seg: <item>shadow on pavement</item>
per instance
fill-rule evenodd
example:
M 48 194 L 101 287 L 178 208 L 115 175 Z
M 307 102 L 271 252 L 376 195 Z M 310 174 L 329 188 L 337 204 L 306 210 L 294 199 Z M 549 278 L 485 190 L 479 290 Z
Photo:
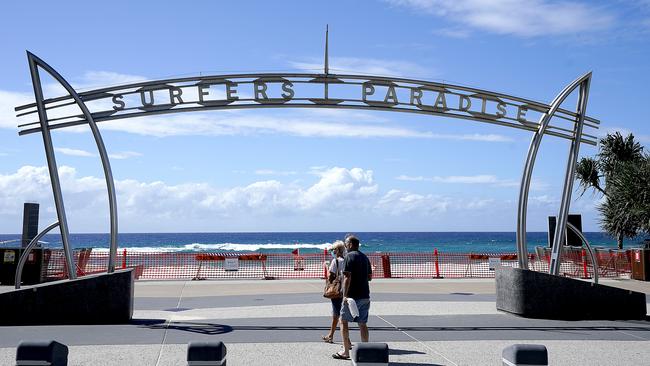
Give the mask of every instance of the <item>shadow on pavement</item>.
M 392 355 L 399 355 L 418 354 L 426 354 L 426 353 L 419 351 L 410 350 L 394 349 L 390 348 L 392 349 L 389 349 L 389 354 Z
M 370 332 L 392 332 L 396 331 L 419 332 L 455 332 L 478 331 L 526 331 L 559 332 L 618 331 L 631 331 L 650 332 L 650 323 L 647 327 L 637 323 L 640 326 L 524 326 L 412 326 L 400 326 L 396 328 L 388 326 L 384 327 L 369 327 Z M 330 328 L 326 326 L 265 325 L 229 325 L 201 322 L 171 322 L 167 325 L 163 319 L 138 319 L 131 322 L 132 324 L 153 329 L 167 329 L 178 330 L 196 333 L 209 334 L 222 334 L 235 331 L 326 331 Z
M 221 324 L 201 323 L 179 322 L 174 322 L 167 324 L 163 323 L 151 324 L 146 324 L 142 326 L 151 329 L 158 329 L 177 330 L 186 332 L 202 334 L 207 335 L 215 335 L 229 333 L 233 331 L 233 327 L 226 325 Z
M 132 319 L 129 324 L 133 325 L 144 326 L 150 326 L 158 324 L 162 324 L 166 322 L 166 320 L 164 319 Z
M 501 327 L 495 326 L 485 326 L 481 327 L 469 326 L 450 327 L 438 326 L 429 326 L 399 327 L 396 329 L 403 331 L 425 331 L 429 332 L 442 331 L 641 331 L 650 332 L 650 325 L 645 327 L 641 326 L 628 326 L 624 327 L 616 326 L 574 326 L 558 326 L 554 327 L 550 326 L 546 327 L 540 326 L 524 326 L 520 327 L 514 326 Z

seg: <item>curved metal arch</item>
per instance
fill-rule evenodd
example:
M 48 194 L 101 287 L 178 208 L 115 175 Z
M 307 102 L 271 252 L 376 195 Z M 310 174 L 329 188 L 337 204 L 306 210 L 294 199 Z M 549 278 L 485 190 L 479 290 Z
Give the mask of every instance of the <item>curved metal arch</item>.
M 567 228 L 573 231 L 581 240 L 586 246 L 589 253 L 593 268 L 594 268 L 594 274 L 593 283 L 598 284 L 599 279 L 598 268 L 598 264 L 596 256 L 593 249 L 583 233 L 570 223 L 567 222 Z
M 40 239 L 50 231 L 56 227 L 60 225 L 58 221 L 51 224 L 33 238 L 25 249 L 20 258 L 16 269 L 15 276 L 15 289 L 20 289 L 22 276 L 23 268 L 31 250 L 36 246 Z
M 60 185 L 58 181 L 58 172 L 54 156 L 50 133 L 47 125 L 48 121 L 44 105 L 40 79 L 38 72 L 38 66 L 47 72 L 63 86 L 81 110 L 91 130 L 98 149 L 104 172 L 108 193 L 110 217 L 110 242 L 109 261 L 107 271 L 110 273 L 114 271 L 117 251 L 117 244 L 118 224 L 116 196 L 113 177 L 109 159 L 101 134 L 89 110 L 79 95 L 61 75 L 49 65 L 31 52 L 27 51 L 36 97 L 36 102 L 44 138 L 47 134 L 46 152 L 50 169 L 50 175 L 53 182 L 53 190 L 58 190 L 55 194 L 55 201 L 61 201 L 56 204 L 62 236 L 65 231 L 64 247 L 68 264 L 70 278 L 76 278 L 72 258 L 71 249 L 69 245 L 67 221 L 64 208 Z M 57 182 L 55 189 L 54 184 L 55 177 Z M 51 156 L 53 164 L 49 162 Z
M 151 114 L 167 113 L 202 109 L 245 108 L 267 107 L 356 108 L 422 113 L 474 120 L 535 131 L 528 152 L 520 189 L 517 234 L 517 248 L 519 255 L 519 263 L 522 268 L 528 268 L 525 231 L 528 195 L 533 167 L 542 137 L 547 134 L 572 140 L 566 172 L 564 189 L 556 232 L 564 232 L 573 182 L 573 176 L 580 143 L 596 144 L 595 136 L 583 134 L 583 126 L 598 128 L 599 121 L 585 115 L 591 73 L 586 74 L 567 86 L 550 105 L 504 94 L 456 85 L 409 79 L 376 76 L 290 73 L 284 74 L 246 74 L 188 77 L 135 83 L 77 93 L 72 88 L 57 72 L 39 58 L 28 52 L 37 102 L 17 107 L 15 111 L 24 111 L 17 115 L 22 116 L 38 112 L 39 121 L 20 125 L 24 127 L 40 123 L 41 128 L 31 128 L 20 131 L 20 135 L 42 131 L 60 220 L 63 236 L 67 235 L 67 226 L 60 190 L 56 168 L 49 130 L 88 123 L 95 138 L 103 165 L 109 193 L 109 203 L 111 211 L 111 248 L 109 260 L 109 272 L 114 269 L 117 246 L 117 218 L 115 192 L 110 164 L 96 122 L 113 119 L 133 117 L 144 113 Z M 387 103 L 388 93 L 383 102 L 349 99 L 295 98 L 296 103 L 286 103 L 277 98 L 257 104 L 258 100 L 241 99 L 252 104 L 231 104 L 230 98 L 224 103 L 206 104 L 201 107 L 186 107 L 173 109 L 176 105 L 173 101 L 168 105 L 144 106 L 126 109 L 127 113 L 113 115 L 114 111 L 102 111 L 92 114 L 84 102 L 116 96 L 110 92 L 136 88 L 154 90 L 168 83 L 208 83 L 217 79 L 224 83 L 234 78 L 252 79 L 243 83 L 252 83 L 260 80 L 272 81 L 291 77 L 308 79 L 295 82 L 306 83 L 322 83 L 327 91 L 328 84 L 364 85 L 364 94 L 366 83 L 382 86 L 391 86 L 409 88 L 419 88 L 453 94 L 461 97 L 474 97 L 483 98 L 483 110 L 479 113 L 473 113 L 462 107 L 447 110 L 470 112 L 471 116 L 437 110 L 437 104 L 417 109 L 403 108 L 404 103 Z M 518 119 L 499 120 L 485 113 L 485 100 L 508 99 L 507 105 L 529 108 L 543 114 L 537 123 Z M 66 88 L 70 95 L 43 100 L 37 66 L 44 68 Z M 47 120 L 46 110 L 76 104 L 82 109 L 83 114 Z M 577 112 L 572 112 L 560 107 L 564 100 L 577 86 L 581 86 Z M 550 125 L 551 117 L 557 117 L 573 122 L 572 130 Z M 554 252 L 552 263 L 557 263 L 559 253 Z M 412 98 L 410 107 L 415 106 Z M 399 83 L 415 85 L 395 85 Z M 68 240 L 64 237 L 64 247 Z
M 143 81 L 106 87 L 80 92 L 79 95 L 85 100 L 92 100 L 122 89 L 129 89 L 153 87 L 168 84 L 192 82 L 203 80 L 254 79 L 274 79 L 286 77 L 292 77 L 316 80 L 325 78 L 325 74 L 303 73 L 247 73 L 241 74 L 206 75 Z M 494 97 L 508 99 L 542 109 L 549 108 L 547 104 L 529 99 L 483 89 L 446 83 L 441 83 L 417 79 L 398 77 L 391 77 L 371 75 L 337 74 L 328 74 L 327 79 L 332 80 L 331 84 L 340 83 L 341 79 L 366 80 L 385 84 L 396 83 L 405 83 L 434 88 L 448 88 L 455 89 L 478 95 L 489 95 Z M 64 101 L 71 98 L 68 96 L 62 96 L 45 100 L 46 104 Z M 36 107 L 35 102 L 15 107 L 16 112 Z M 558 108 L 559 112 L 575 117 L 575 113 L 566 109 Z M 601 123 L 597 119 L 586 116 L 586 120 L 596 124 Z M 18 116 L 29 114 L 29 111 Z
M 551 108 L 547 104 L 505 94 L 456 85 L 404 78 L 341 74 L 270 73 L 251 73 L 185 77 L 132 83 L 87 91 L 78 94 L 86 103 L 101 100 L 115 103 L 112 97 L 120 98 L 122 107 L 93 111 L 93 119 L 97 122 L 151 115 L 197 111 L 202 110 L 274 108 L 325 108 L 358 109 L 404 112 L 464 119 L 533 131 L 539 130 L 536 123 L 522 119 L 515 112 L 515 117 L 485 112 L 485 102 L 503 104 L 503 108 L 522 108 L 539 114 Z M 327 93 L 301 97 L 273 98 L 241 97 L 204 101 L 199 97 L 200 102 L 194 97 L 190 100 L 170 101 L 153 105 L 135 104 L 125 108 L 121 98 L 148 92 L 170 90 L 177 90 L 181 96 L 182 91 L 202 85 L 218 84 L 253 85 L 258 82 L 263 83 L 287 82 L 292 85 L 323 85 L 326 92 L 328 84 L 365 89 L 365 85 L 393 88 L 397 89 L 418 90 L 420 96 L 415 98 L 413 93 L 409 102 L 405 101 L 404 95 L 390 103 L 366 99 L 364 92 L 361 99 L 341 96 L 335 99 L 328 99 Z M 463 107 L 439 106 L 423 105 L 420 99 L 421 91 L 439 92 L 454 99 L 463 98 L 475 98 L 473 104 Z M 87 123 L 84 115 L 76 114 L 50 119 L 49 129 L 65 128 Z M 572 129 L 549 125 L 545 130 L 546 134 L 567 139 L 573 139 Z M 49 109 L 61 108 L 75 103 L 68 95 L 44 101 Z M 573 112 L 558 107 L 555 116 L 573 123 L 577 116 Z M 39 122 L 27 122 L 19 125 L 21 135 L 39 132 L 40 128 L 32 127 Z M 34 113 L 34 103 L 15 107 L 18 118 Z M 597 129 L 600 121 L 586 116 L 586 126 Z M 583 139 L 584 143 L 595 145 L 596 136 L 584 134 Z M 483 109 L 470 110 L 470 105 L 479 106 L 482 99 Z
M 559 109 L 561 105 L 576 88 L 580 87 L 580 95 L 576 115 L 576 122 L 573 140 L 569 156 L 562 201 L 554 238 L 561 238 L 558 233 L 564 233 L 566 229 L 568 210 L 568 204 L 564 204 L 570 199 L 572 187 L 574 169 L 580 143 L 585 116 L 587 96 L 592 72 L 588 72 L 565 87 L 554 99 L 550 105 L 550 109 L 540 117 L 538 130 L 532 137 L 523 171 L 519 195 L 517 231 L 516 233 L 519 268 L 528 269 L 528 253 L 526 239 L 526 222 L 528 197 L 535 160 L 543 137 L 551 119 Z M 561 240 L 555 240 L 558 248 L 563 244 Z
M 556 239 L 555 244 L 552 249 L 550 273 L 555 275 L 559 274 L 560 265 L 562 252 L 560 247 L 565 244 L 566 238 L 565 234 L 568 221 L 568 216 L 573 186 L 575 179 L 575 166 L 578 158 L 581 139 L 589 92 L 591 77 L 591 73 L 589 73 L 589 77 L 584 80 L 580 85 L 579 95 L 576 110 L 579 116 L 578 120 L 575 126 L 575 136 L 571 144 L 565 175 L 563 192 L 554 235 Z

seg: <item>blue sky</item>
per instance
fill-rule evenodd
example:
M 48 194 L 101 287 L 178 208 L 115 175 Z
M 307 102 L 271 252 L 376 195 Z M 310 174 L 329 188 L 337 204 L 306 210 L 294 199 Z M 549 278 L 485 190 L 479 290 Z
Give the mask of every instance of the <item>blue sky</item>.
M 547 102 L 578 76 L 593 70 L 588 114 L 602 121 L 601 135 L 613 131 L 633 132 L 644 145 L 650 144 L 650 132 L 644 107 L 649 99 L 650 1 L 631 1 L 391 0 L 387 1 L 269 2 L 112 2 L 108 4 L 81 2 L 6 3 L 0 15 L 1 45 L 0 82 L 0 233 L 20 232 L 23 201 L 40 201 L 42 226 L 55 220 L 42 143 L 39 134 L 18 137 L 13 107 L 33 99 L 25 49 L 40 56 L 80 90 L 141 80 L 187 75 L 274 71 L 312 72 L 322 67 L 325 25 L 330 24 L 330 61 L 332 72 L 401 76 L 466 85 Z M 530 132 L 462 120 L 410 114 L 353 110 L 268 109 L 187 113 L 100 123 L 112 161 L 117 188 L 121 232 L 171 231 L 514 231 L 518 183 L 531 136 Z M 101 166 L 89 131 L 56 130 L 54 135 L 71 232 L 104 232 L 108 230 L 107 206 Z M 569 141 L 546 136 L 537 161 L 529 206 L 529 231 L 545 231 L 547 216 L 557 214 Z M 571 212 L 582 213 L 586 231 L 598 230 L 597 197 L 588 193 L 581 198 L 575 193 Z M 45 89 L 51 97 L 59 90 L 45 77 Z M 596 148 L 582 145 L 581 156 L 595 155 Z M 572 109 L 574 98 L 564 106 Z

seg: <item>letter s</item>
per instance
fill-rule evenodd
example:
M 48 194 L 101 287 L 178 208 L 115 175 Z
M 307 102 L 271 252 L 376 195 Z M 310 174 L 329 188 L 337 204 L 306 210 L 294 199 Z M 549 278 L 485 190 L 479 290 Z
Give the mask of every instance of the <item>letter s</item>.
M 281 94 L 283 98 L 287 99 L 291 99 L 293 98 L 295 94 L 293 88 L 292 90 L 293 85 L 294 84 L 289 81 L 285 81 L 282 86 L 283 93 Z
M 125 102 L 121 99 L 123 99 L 123 95 L 119 94 L 117 94 L 112 97 L 112 101 L 115 105 L 113 107 L 114 110 L 117 111 L 124 110 L 125 108 Z

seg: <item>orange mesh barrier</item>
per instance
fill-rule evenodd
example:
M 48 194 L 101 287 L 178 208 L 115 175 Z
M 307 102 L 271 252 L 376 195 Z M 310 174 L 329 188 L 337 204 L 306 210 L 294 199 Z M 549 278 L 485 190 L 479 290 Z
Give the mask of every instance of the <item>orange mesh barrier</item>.
M 294 255 L 290 253 L 203 253 L 181 252 L 129 252 L 120 249 L 116 262 L 123 268 L 135 268 L 137 279 L 177 279 L 181 280 L 222 279 L 259 279 L 324 278 L 331 258 L 326 252 Z M 490 263 L 503 266 L 518 267 L 517 255 L 512 253 L 446 253 L 435 250 L 429 253 L 367 253 L 373 270 L 373 278 L 494 278 L 494 270 L 490 268 Z M 629 251 L 606 250 L 596 250 L 598 274 L 602 277 L 618 277 L 631 273 L 631 257 Z M 578 278 L 592 277 L 594 267 L 588 255 L 583 255 L 583 248 L 565 248 L 560 269 L 561 275 Z M 108 251 L 76 250 L 74 257 L 78 276 L 106 271 L 108 262 Z M 43 272 L 49 281 L 68 277 L 63 250 L 46 250 Z M 529 268 L 536 271 L 549 272 L 550 250 L 546 248 L 538 248 L 537 254 L 529 254 Z

